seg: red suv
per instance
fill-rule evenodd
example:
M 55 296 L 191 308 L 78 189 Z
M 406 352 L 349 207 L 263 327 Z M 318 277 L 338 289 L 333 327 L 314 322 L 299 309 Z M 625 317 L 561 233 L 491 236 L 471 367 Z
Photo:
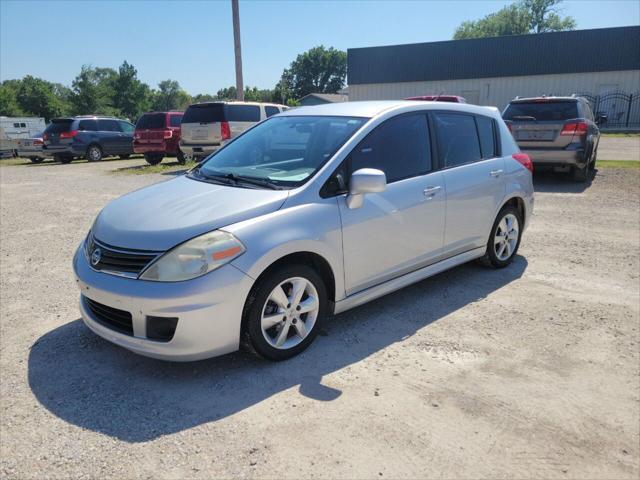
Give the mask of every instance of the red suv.
M 183 115 L 183 112 L 170 111 L 172 112 L 149 112 L 144 114 L 139 118 L 135 128 L 133 143 L 133 151 L 136 153 L 142 153 L 149 164 L 154 165 L 160 163 L 165 156 L 176 156 L 179 163 L 184 164 L 186 160 L 184 154 L 180 151 L 179 146 L 181 131 L 180 127 Z

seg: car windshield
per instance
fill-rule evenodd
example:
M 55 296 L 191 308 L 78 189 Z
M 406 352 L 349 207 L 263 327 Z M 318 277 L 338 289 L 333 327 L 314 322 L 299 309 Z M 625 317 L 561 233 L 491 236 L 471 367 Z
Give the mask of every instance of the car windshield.
M 560 102 L 557 101 L 553 102 L 517 102 L 509 104 L 503 115 L 504 120 L 525 120 L 548 121 L 553 121 L 573 119 L 578 117 L 577 102 L 573 101 L 568 101 Z
M 274 186 L 292 187 L 302 184 L 318 170 L 367 120 L 363 118 L 323 116 L 285 116 L 271 118 L 259 124 L 210 156 L 197 170 L 198 175 L 205 177 L 224 177 L 235 180 L 248 179 L 259 180 Z

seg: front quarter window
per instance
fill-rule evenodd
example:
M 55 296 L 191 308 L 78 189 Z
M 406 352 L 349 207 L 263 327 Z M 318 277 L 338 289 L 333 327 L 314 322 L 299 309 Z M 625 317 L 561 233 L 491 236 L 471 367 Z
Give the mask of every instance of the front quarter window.
M 220 176 L 247 177 L 267 181 L 277 186 L 290 187 L 298 186 L 306 181 L 365 123 L 366 119 L 354 117 L 312 116 L 286 116 L 271 118 L 263 122 L 236 139 L 210 157 L 199 169 L 199 173 L 204 176 Z

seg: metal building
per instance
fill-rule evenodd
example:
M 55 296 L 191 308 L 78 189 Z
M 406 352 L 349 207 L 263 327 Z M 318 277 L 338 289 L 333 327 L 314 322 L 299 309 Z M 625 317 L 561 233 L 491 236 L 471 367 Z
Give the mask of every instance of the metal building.
M 628 117 L 632 122 L 637 114 L 640 118 L 640 26 L 622 27 L 438 42 L 348 49 L 348 80 L 350 100 L 399 99 L 411 96 L 446 93 L 465 97 L 469 103 L 498 106 L 501 110 L 515 96 L 586 94 L 594 104 L 595 109 L 609 116 L 613 123 L 624 124 Z

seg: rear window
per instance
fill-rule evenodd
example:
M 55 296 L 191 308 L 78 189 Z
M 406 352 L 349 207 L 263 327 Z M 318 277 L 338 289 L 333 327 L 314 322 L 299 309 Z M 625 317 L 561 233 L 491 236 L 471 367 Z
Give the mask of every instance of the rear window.
M 578 117 L 577 101 L 567 101 L 563 102 L 519 102 L 509 104 L 502 117 L 507 120 L 524 120 L 551 121 L 572 119 Z
M 47 133 L 51 133 L 55 134 L 69 131 L 73 120 L 55 120 L 46 127 L 45 132 Z
M 227 121 L 234 122 L 260 122 L 260 110 L 259 106 L 255 105 L 226 105 L 226 113 Z
M 198 104 L 188 107 L 182 119 L 182 123 L 208 123 L 225 121 L 224 103 L 214 103 L 212 104 Z
M 482 158 L 485 159 L 493 158 L 497 156 L 496 151 L 495 144 L 494 123 L 492 119 L 478 116 L 476 119 L 481 148 Z
M 170 118 L 170 126 L 173 127 L 180 127 L 182 120 L 183 115 L 181 114 L 179 115 L 171 115 Z
M 166 114 L 162 113 L 157 113 L 155 114 L 145 114 L 141 116 L 136 125 L 136 129 L 164 129 L 165 125 Z
M 442 161 L 444 167 L 453 167 L 469 163 L 475 162 L 481 159 L 481 154 L 479 140 L 473 116 L 453 113 L 435 113 L 438 145 Z

